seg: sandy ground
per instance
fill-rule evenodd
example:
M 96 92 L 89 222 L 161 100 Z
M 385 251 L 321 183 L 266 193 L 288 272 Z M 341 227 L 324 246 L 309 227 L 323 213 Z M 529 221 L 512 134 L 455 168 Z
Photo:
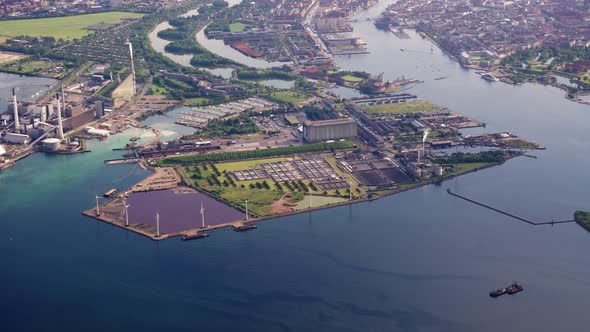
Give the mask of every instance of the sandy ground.
M 13 62 L 27 57 L 28 56 L 20 53 L 19 53 L 0 51 L 0 64 L 3 64 Z M 0 42 L 1 44 L 1 39 Z
M 289 201 L 285 200 L 285 196 L 282 197 L 282 198 L 276 201 L 270 205 L 272 214 L 285 213 L 293 211 L 293 208 L 296 204 L 288 202 Z

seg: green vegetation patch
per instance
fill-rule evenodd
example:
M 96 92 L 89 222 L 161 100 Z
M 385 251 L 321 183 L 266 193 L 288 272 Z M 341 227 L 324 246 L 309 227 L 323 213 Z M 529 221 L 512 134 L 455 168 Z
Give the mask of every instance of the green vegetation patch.
M 340 203 L 347 201 L 349 200 L 342 197 L 320 196 L 316 196 L 312 195 L 311 200 L 311 204 L 312 208 L 315 207 L 323 206 Z M 304 199 L 297 203 L 295 209 L 300 210 L 309 209 L 309 199 L 307 195 Z
M 85 28 L 101 24 L 107 24 L 118 23 L 121 19 L 128 18 L 141 18 L 143 14 L 123 12 L 106 12 L 104 13 L 91 14 L 62 17 L 0 21 L 0 35 L 8 37 L 28 36 L 35 37 L 39 37 L 43 36 L 66 40 L 79 39 L 93 32 Z
M 279 91 L 273 91 L 266 95 L 266 97 L 275 101 L 279 102 L 296 104 L 306 100 L 312 97 L 308 94 L 300 91 L 294 90 L 283 90 Z
M 424 100 L 416 100 L 414 101 L 377 105 L 363 107 L 363 111 L 373 114 L 397 114 L 420 113 L 428 112 L 441 108 L 434 104 L 428 102 Z
M 343 142 L 323 143 L 311 144 L 299 146 L 287 147 L 283 147 L 268 149 L 215 153 L 202 154 L 198 155 L 180 156 L 169 157 L 158 160 L 159 166 L 167 166 L 181 164 L 188 164 L 237 160 L 274 157 L 292 155 L 304 153 L 330 151 L 340 149 L 348 149 L 353 148 L 357 145 L 351 141 L 341 141 Z
M 574 215 L 575 220 L 579 223 L 581 223 L 585 225 L 590 227 L 590 212 L 582 211 L 576 211 Z
M 505 161 L 508 157 L 506 152 L 502 150 L 495 150 L 491 151 L 486 151 L 478 153 L 464 153 L 460 152 L 454 153 L 447 157 L 437 158 L 433 159 L 433 162 L 440 164 L 453 164 L 476 163 L 500 163 Z
M 219 101 L 217 99 L 205 97 L 197 97 L 195 98 L 191 98 L 185 99 L 184 104 L 187 106 L 203 106 L 213 104 Z
M 345 75 L 341 77 L 344 80 L 350 82 L 360 82 L 364 80 L 364 78 L 352 75 Z
M 248 206 L 249 210 L 258 215 L 263 216 L 271 214 L 271 209 L 270 205 L 277 200 L 278 200 L 283 196 L 282 192 L 274 190 L 255 189 L 245 188 L 233 188 L 229 189 L 225 189 L 221 190 L 220 197 L 221 197 L 233 203 L 241 206 L 245 206 L 245 200 L 248 199 Z
M 229 25 L 230 32 L 236 32 L 243 31 L 248 25 L 241 23 L 237 22 Z

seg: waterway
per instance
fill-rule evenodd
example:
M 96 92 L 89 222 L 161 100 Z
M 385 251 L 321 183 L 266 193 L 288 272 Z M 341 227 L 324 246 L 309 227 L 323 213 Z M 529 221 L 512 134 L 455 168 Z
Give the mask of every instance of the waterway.
M 89 145 L 94 153 L 69 156 L 35 154 L 0 175 L 0 258 L 5 263 L 0 275 L 2 324 L 9 330 L 48 330 L 57 325 L 61 331 L 98 330 L 192 330 L 200 327 L 209 331 L 303 331 L 586 331 L 590 321 L 583 311 L 590 299 L 588 253 L 590 249 L 590 234 L 574 224 L 532 227 L 448 195 L 446 189 L 538 222 L 569 218 L 575 209 L 590 208 L 588 167 L 590 163 L 590 106 L 570 102 L 555 88 L 529 84 L 517 86 L 486 82 L 473 72 L 468 72 L 435 48 L 431 54 L 429 42 L 415 35 L 401 41 L 392 34 L 375 30 L 370 22 L 352 23 L 356 33 L 368 43 L 370 54 L 336 58 L 340 67 L 368 71 L 392 79 L 404 75 L 426 80 L 409 91 L 439 104 L 487 123 L 486 131 L 510 131 L 540 142 L 548 150 L 533 152 L 539 159 L 520 157 L 499 166 L 373 202 L 266 221 L 250 232 L 214 231 L 208 239 L 184 243 L 176 239 L 155 242 L 82 216 L 78 212 L 93 205 L 94 195 L 112 187 L 125 188 L 149 173 L 129 165 L 105 166 L 101 160 L 120 156 L 109 149 L 128 141 L 128 133 Z M 513 279 L 524 284 L 525 292 L 490 300 L 487 293 L 493 288 L 508 285 Z M 358 15 L 376 17 L 385 5 L 381 3 Z M 424 52 L 400 52 L 400 47 Z

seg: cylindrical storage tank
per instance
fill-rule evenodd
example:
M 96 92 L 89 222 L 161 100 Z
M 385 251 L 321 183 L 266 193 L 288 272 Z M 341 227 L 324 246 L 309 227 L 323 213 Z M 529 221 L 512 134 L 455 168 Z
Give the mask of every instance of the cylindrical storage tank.
M 422 169 L 418 168 L 417 167 L 414 171 L 414 175 L 417 177 L 421 177 L 422 175 Z
M 42 141 L 42 142 L 44 150 L 49 151 L 55 151 L 59 150 L 60 146 L 60 139 L 56 138 L 49 138 Z
M 443 167 L 439 165 L 435 165 L 434 167 L 433 165 L 433 172 L 435 176 L 442 176 L 443 174 Z

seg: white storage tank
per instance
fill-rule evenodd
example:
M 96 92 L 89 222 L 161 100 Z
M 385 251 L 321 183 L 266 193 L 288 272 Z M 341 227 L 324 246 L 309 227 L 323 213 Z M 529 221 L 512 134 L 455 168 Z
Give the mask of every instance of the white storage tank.
M 442 176 L 444 171 L 443 167 L 439 165 L 435 165 L 434 167 L 433 165 L 433 170 L 434 176 Z
M 60 146 L 60 139 L 56 138 L 49 138 L 42 141 L 42 142 L 44 150 L 49 151 L 55 151 L 59 150 Z

